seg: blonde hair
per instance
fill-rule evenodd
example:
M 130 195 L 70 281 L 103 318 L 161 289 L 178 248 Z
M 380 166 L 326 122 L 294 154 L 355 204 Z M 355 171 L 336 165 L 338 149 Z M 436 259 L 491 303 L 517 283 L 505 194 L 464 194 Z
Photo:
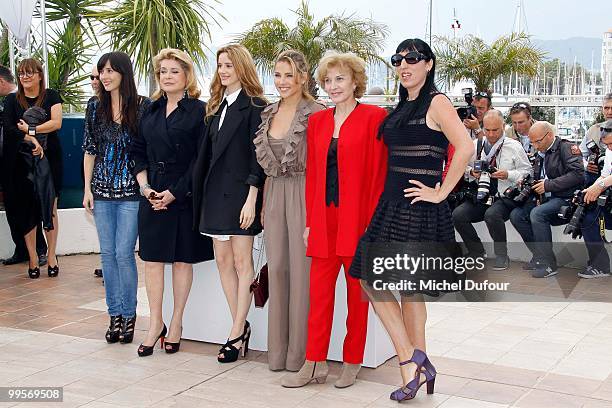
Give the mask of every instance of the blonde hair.
M 275 61 L 275 65 L 280 62 L 287 62 L 292 68 L 292 70 L 296 83 L 299 81 L 298 76 L 306 76 L 306 81 L 301 85 L 302 97 L 308 100 L 314 100 L 314 97 L 311 95 L 310 90 L 309 66 L 305 56 L 301 52 L 294 50 L 286 50 L 278 55 Z
M 339 53 L 335 51 L 328 51 L 320 61 L 317 69 L 316 76 L 317 80 L 322 88 L 324 88 L 325 79 L 330 68 L 335 67 L 348 70 L 352 78 L 356 85 L 354 92 L 354 97 L 359 98 L 363 96 L 365 92 L 367 84 L 366 66 L 366 62 L 355 54 L 350 52 L 344 53 Z
M 247 48 L 240 44 L 229 44 L 219 49 L 216 54 L 216 61 L 219 62 L 219 57 L 222 53 L 226 53 L 233 65 L 242 87 L 245 93 L 251 98 L 256 97 L 263 98 L 263 87 L 258 77 L 255 65 L 252 57 Z M 225 88 L 221 83 L 217 68 L 213 76 L 210 88 L 210 98 L 206 107 L 206 117 L 208 118 L 216 113 L 223 99 Z
M 177 61 L 184 71 L 186 78 L 186 90 L 190 98 L 199 98 L 201 93 L 198 87 L 197 80 L 195 75 L 194 64 L 190 56 L 185 52 L 177 49 L 169 48 L 164 48 L 153 59 L 153 63 L 155 78 L 158 87 L 152 96 L 153 101 L 159 99 L 163 94 L 160 83 L 160 78 L 161 62 L 164 60 L 173 60 Z

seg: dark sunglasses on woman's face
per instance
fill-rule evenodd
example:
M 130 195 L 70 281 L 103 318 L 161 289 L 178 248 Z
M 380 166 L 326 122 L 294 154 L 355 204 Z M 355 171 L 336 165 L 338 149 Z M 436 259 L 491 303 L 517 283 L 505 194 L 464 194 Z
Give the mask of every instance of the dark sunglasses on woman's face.
M 100 78 L 99 76 L 91 75 L 90 74 L 90 80 L 92 81 L 101 79 Z
M 404 55 L 398 53 L 394 54 L 391 58 L 391 64 L 395 67 L 399 67 L 404 59 L 408 64 L 415 64 L 423 60 L 429 60 L 429 58 L 423 54 L 417 51 L 411 51 Z

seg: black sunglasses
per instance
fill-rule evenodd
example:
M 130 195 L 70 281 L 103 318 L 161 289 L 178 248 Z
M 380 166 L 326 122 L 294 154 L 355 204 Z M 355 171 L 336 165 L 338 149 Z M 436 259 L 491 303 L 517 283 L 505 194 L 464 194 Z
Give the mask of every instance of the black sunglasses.
M 612 128 L 610 128 L 600 127 L 600 134 L 603 135 L 607 134 L 612 133 Z
M 486 98 L 490 100 L 491 100 L 491 94 L 490 96 L 487 92 L 481 91 L 479 91 L 474 93 L 474 96 L 479 97 Z
M 391 58 L 391 65 L 395 67 L 399 67 L 404 59 L 408 64 L 415 64 L 423 60 L 428 61 L 430 58 L 423 54 L 417 51 L 409 51 L 406 55 L 402 55 L 398 53 L 393 55 Z
M 515 103 L 511 108 L 511 112 L 518 112 L 522 110 L 525 110 L 531 113 L 531 109 L 530 106 L 525 103 L 521 102 L 517 103 Z
M 90 79 L 91 81 L 95 80 L 99 80 L 100 78 L 99 76 L 91 75 L 90 74 Z

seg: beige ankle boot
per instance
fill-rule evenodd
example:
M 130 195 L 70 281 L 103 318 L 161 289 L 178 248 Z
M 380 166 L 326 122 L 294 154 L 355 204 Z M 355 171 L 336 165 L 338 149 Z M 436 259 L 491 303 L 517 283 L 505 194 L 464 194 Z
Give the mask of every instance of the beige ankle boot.
M 351 386 L 355 383 L 357 375 L 361 368 L 361 364 L 355 364 L 343 363 L 342 370 L 341 374 L 335 383 L 335 388 L 345 388 Z
M 281 383 L 283 387 L 294 388 L 302 387 L 313 381 L 313 380 L 320 384 L 325 383 L 328 373 L 328 366 L 326 361 L 316 362 L 306 360 L 306 361 L 300 370 L 295 373 L 289 374 L 282 378 Z

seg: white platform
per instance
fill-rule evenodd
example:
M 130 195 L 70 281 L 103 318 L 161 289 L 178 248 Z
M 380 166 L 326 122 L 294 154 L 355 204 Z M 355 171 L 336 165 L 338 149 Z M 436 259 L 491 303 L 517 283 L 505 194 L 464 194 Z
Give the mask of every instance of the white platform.
M 214 260 L 194 265 L 194 276 L 192 289 L 185 312 L 183 323 L 183 338 L 221 344 L 225 342 L 231 328 L 231 317 L 220 282 L 216 265 Z M 386 332 L 370 305 L 368 320 L 368 332 L 363 365 L 367 367 L 377 367 L 396 354 Z M 345 324 L 347 311 L 346 302 L 346 288 L 344 274 L 341 270 L 336 287 L 335 309 L 333 326 L 328 359 L 342 362 L 342 345 L 346 331 Z M 255 350 L 267 351 L 267 321 L 268 311 L 267 303 L 265 308 L 261 309 L 252 306 L 248 316 L 249 321 L 252 327 L 252 335 L 249 347 Z M 168 289 L 164 291 L 163 315 L 165 321 L 169 322 L 171 318 L 173 300 L 171 288 L 171 267 L 166 265 L 165 284 Z M 257 237 L 254 252 L 254 261 L 256 264 L 260 238 Z

